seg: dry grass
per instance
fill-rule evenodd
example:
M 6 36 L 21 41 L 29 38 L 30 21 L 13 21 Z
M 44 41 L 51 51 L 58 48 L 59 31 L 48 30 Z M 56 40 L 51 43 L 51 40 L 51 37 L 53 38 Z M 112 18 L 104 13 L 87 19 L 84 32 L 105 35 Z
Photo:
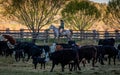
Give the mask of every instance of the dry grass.
M 119 75 L 120 73 L 120 60 L 119 62 L 118 60 L 116 65 L 113 65 L 113 61 L 111 65 L 107 65 L 107 61 L 106 63 L 105 61 L 106 65 L 101 65 L 98 63 L 95 65 L 99 67 L 94 67 L 94 68 L 91 66 L 92 65 L 87 63 L 86 67 L 84 67 L 81 65 L 80 65 L 82 70 L 80 71 L 74 71 L 72 72 L 68 71 L 68 66 L 66 66 L 65 71 L 66 72 L 61 72 L 61 68 L 60 65 L 56 65 L 54 69 L 54 72 L 49 72 L 51 68 L 51 62 L 48 62 L 46 66 L 46 67 L 45 71 L 44 69 L 40 69 L 40 65 L 37 66 L 37 69 L 34 69 L 33 65 L 31 60 L 28 62 L 23 63 L 22 61 L 18 62 L 15 62 L 14 58 L 12 57 L 4 58 L 6 57 L 0 57 L 0 75 L 39 75 L 37 74 L 41 75 L 39 74 L 45 75 L 49 75 L 47 74 L 52 75 L 65 75 L 63 74 L 68 75 L 72 75 L 70 74 L 75 75 L 79 75 L 77 74 L 84 75 Z
M 65 67 L 65 72 L 61 72 L 61 67 L 60 65 L 56 65 L 54 69 L 54 72 L 49 72 L 51 68 L 51 61 L 47 62 L 45 71 L 44 69 L 40 69 L 40 63 L 37 67 L 37 69 L 34 69 L 34 67 L 32 63 L 32 60 L 28 61 L 30 62 L 25 62 L 25 63 L 21 61 L 20 62 L 16 62 L 13 55 L 13 57 L 10 57 L 6 58 L 1 56 L 0 57 L 0 75 L 120 75 L 120 61 L 117 60 L 116 65 L 115 64 L 114 66 L 112 61 L 111 65 L 108 65 L 106 61 L 105 62 L 106 65 L 100 65 L 99 63 L 95 63 L 97 64 L 95 65 L 99 67 L 94 67 L 94 68 L 91 66 L 92 65 L 87 63 L 86 67 L 83 67 L 81 63 L 80 67 L 81 65 L 81 71 L 75 71 L 71 72 L 68 70 L 68 66 Z M 80 45 L 93 44 L 97 44 L 97 42 L 92 40 L 84 40 L 80 41 L 76 40 L 76 44 L 77 43 Z M 38 43 L 41 44 L 43 43 Z

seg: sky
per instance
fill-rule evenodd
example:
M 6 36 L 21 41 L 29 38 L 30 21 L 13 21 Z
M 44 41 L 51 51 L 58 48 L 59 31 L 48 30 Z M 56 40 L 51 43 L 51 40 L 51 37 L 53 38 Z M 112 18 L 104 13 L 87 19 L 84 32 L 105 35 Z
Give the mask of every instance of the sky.
M 89 0 L 92 1 L 100 3 L 108 3 L 110 1 L 108 0 Z

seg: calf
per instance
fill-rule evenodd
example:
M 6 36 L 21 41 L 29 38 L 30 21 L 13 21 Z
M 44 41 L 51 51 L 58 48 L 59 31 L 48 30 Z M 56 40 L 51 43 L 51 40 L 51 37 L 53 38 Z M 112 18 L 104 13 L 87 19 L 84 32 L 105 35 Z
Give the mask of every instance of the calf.
M 44 70 L 45 68 L 45 62 L 46 64 L 45 58 L 37 57 L 33 56 L 35 57 L 32 57 L 35 70 L 37 68 L 37 64 L 40 63 L 41 64 L 41 68 L 42 70 L 42 65 L 44 65 Z
M 45 64 L 48 60 L 49 62 L 49 59 L 48 54 L 49 56 L 48 51 L 46 54 L 44 49 L 42 53 L 40 56 L 36 55 L 33 55 L 32 57 L 35 70 L 37 68 L 37 64 L 40 63 L 41 64 L 41 68 L 42 70 L 42 65 L 44 65 L 44 70 L 45 68 Z

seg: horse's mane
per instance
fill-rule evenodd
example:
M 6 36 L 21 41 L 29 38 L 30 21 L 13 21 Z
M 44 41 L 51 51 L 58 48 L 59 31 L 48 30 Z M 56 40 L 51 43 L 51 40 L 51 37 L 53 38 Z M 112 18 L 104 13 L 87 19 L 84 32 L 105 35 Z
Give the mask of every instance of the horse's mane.
M 5 39 L 7 39 L 13 46 L 16 42 L 16 41 L 12 36 L 8 35 L 4 35 L 6 34 L 2 35 Z

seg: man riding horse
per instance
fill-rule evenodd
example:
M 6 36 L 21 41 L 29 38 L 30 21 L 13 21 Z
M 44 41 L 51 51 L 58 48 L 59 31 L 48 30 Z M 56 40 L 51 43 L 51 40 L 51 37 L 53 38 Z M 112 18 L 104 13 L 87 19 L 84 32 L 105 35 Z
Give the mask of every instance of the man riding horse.
M 59 32 L 61 36 L 62 32 L 63 34 L 64 28 L 64 21 L 62 20 L 60 20 Z
M 59 40 L 59 38 L 64 36 L 67 37 L 68 40 L 71 40 L 72 38 L 72 33 L 73 35 L 72 30 L 65 30 L 64 28 L 64 24 L 63 20 L 61 20 L 61 24 L 60 24 L 59 28 L 58 28 L 53 25 L 50 26 L 48 30 L 52 29 L 54 33 L 54 38 L 58 38 Z

